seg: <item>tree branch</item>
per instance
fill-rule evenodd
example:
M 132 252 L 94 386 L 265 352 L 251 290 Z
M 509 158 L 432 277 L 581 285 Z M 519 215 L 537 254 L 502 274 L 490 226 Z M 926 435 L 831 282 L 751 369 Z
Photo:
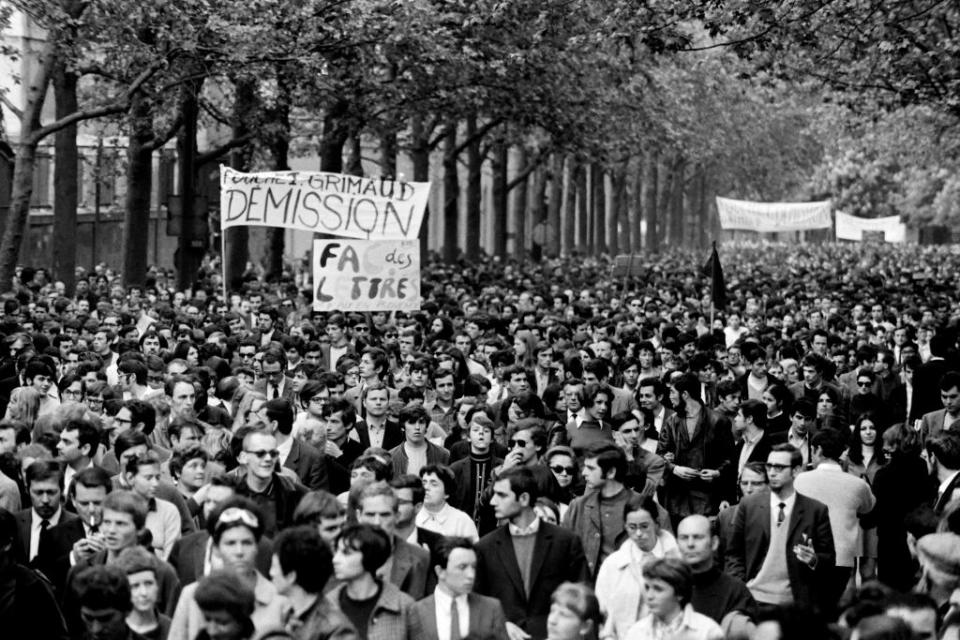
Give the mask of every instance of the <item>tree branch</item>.
M 162 147 L 177 134 L 179 130 L 183 125 L 183 120 L 182 113 L 178 113 L 177 117 L 168 129 L 163 133 L 155 137 L 152 141 L 145 145 L 151 152 Z
M 35 144 L 41 139 L 76 123 L 87 120 L 124 112 L 128 109 L 133 95 L 138 92 L 145 82 L 167 64 L 167 59 L 161 59 L 143 71 L 114 102 L 99 107 L 81 110 L 32 131 L 28 138 L 28 143 Z
M 0 105 L 5 107 L 14 115 L 16 119 L 20 120 L 23 116 L 23 111 L 14 105 L 7 97 L 5 92 L 0 91 Z
M 502 118 L 495 118 L 482 126 L 471 136 L 465 140 L 453 150 L 454 154 L 458 155 L 464 151 L 472 144 L 480 140 L 495 127 L 500 125 L 505 120 Z
M 200 167 L 216 159 L 237 148 L 244 146 L 250 142 L 253 138 L 252 134 L 248 134 L 231 139 L 226 143 L 216 148 L 201 154 L 198 154 L 195 161 L 197 167 Z
M 543 151 L 506 185 L 506 192 L 509 193 L 512 189 L 520 184 L 535 170 L 541 165 L 543 161 L 549 154 L 545 151 Z

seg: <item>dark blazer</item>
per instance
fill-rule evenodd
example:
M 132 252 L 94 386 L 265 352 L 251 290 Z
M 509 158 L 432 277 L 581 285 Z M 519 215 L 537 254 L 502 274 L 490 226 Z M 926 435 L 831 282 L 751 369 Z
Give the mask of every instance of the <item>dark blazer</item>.
M 324 454 L 311 445 L 294 438 L 289 456 L 284 462 L 283 466 L 296 472 L 302 484 L 312 490 L 324 489 L 329 491 L 330 487 L 327 467 Z
M 942 377 L 950 368 L 950 364 L 944 359 L 930 359 L 915 370 L 911 388 L 913 393 L 909 418 L 911 422 L 922 417 L 927 413 L 941 409 L 943 405 L 940 398 L 939 384 Z
M 29 558 L 31 527 L 32 523 L 32 509 L 27 508 L 20 511 L 15 514 L 20 545 L 20 551 L 23 553 L 24 565 Z M 58 525 L 77 519 L 76 515 L 67 511 L 61 507 L 61 516 Z M 38 558 L 39 554 L 40 545 L 38 545 Z M 47 535 L 51 532 L 48 528 Z M 41 536 L 41 539 L 46 536 Z
M 786 545 L 787 569 L 795 603 L 802 607 L 837 605 L 817 600 L 830 591 L 826 586 L 835 565 L 835 549 L 827 506 L 818 501 L 796 493 L 796 500 L 791 512 Z M 725 556 L 727 573 L 746 583 L 758 574 L 767 554 L 770 538 L 770 492 L 762 491 L 745 498 L 740 502 L 734 517 L 733 530 Z M 793 547 L 801 543 L 803 534 L 809 536 L 818 558 L 816 568 L 812 569 L 798 560 L 793 552 Z
M 388 419 L 385 426 L 385 430 L 382 448 L 388 451 L 403 443 L 405 438 L 402 430 L 398 422 Z M 361 445 L 365 450 L 371 446 L 367 424 L 364 420 L 356 422 L 355 429 Z
M 678 415 L 671 416 L 670 420 L 665 419 L 660 433 L 657 454 L 665 458 L 667 454 L 673 454 L 675 459 L 667 464 L 666 500 L 664 505 L 671 515 L 684 516 L 696 513 L 710 515 L 715 514 L 720 501 L 728 497 L 729 491 L 725 477 L 729 477 L 734 461 L 734 447 L 730 420 L 721 414 L 702 406 L 698 422 L 691 437 L 686 427 L 684 418 Z M 672 475 L 673 466 L 689 466 L 695 470 L 711 469 L 720 471 L 719 481 L 709 482 L 700 479 L 684 480 Z
M 197 581 L 203 574 L 207 542 L 210 536 L 208 532 L 204 530 L 191 533 L 179 539 L 174 543 L 167 561 L 177 574 L 182 587 Z M 270 575 L 273 548 L 272 541 L 264 536 L 258 544 L 257 569 L 265 576 Z
M 946 415 L 946 409 L 941 409 L 929 412 L 925 414 L 920 418 L 921 422 L 920 432 L 923 441 L 939 434 L 944 430 L 944 426 Z M 960 428 L 960 424 L 952 423 L 949 430 L 954 431 L 958 428 Z
M 49 579 L 56 591 L 59 595 L 65 585 L 66 576 L 71 566 L 69 556 L 76 542 L 86 537 L 86 531 L 79 517 L 63 520 L 56 526 L 48 530 L 47 535 L 41 537 L 38 553 L 34 567 Z
M 726 499 L 731 502 L 735 501 L 737 494 L 737 489 L 738 475 L 737 468 L 745 443 L 742 439 L 741 441 L 736 444 L 732 460 L 732 464 L 725 483 L 728 489 Z M 758 462 L 765 463 L 773 445 L 774 445 L 773 439 L 765 429 L 763 434 L 750 453 L 747 458 L 747 463 L 754 462 Z
M 535 638 L 546 637 L 546 624 L 553 592 L 562 582 L 590 582 L 590 576 L 582 545 L 576 534 L 542 521 L 536 536 L 531 566 L 529 595 L 525 588 L 508 526 L 502 526 L 482 538 L 475 546 L 478 558 L 475 591 L 497 599 L 503 604 L 507 620 L 516 624 Z
M 427 575 L 430 569 L 430 554 L 427 550 L 409 543 L 394 536 L 394 550 L 392 556 L 392 563 L 389 581 L 415 600 L 423 598 L 426 592 Z
M 470 592 L 467 596 L 467 603 L 469 611 L 469 639 L 474 640 L 507 640 L 506 620 L 503 608 L 498 600 Z M 407 623 L 407 635 L 411 638 L 427 640 L 439 640 L 436 615 L 436 604 L 434 594 L 414 603 L 408 612 Z
M 294 402 L 293 380 L 289 376 L 284 376 L 283 391 L 280 397 Z M 273 399 L 267 389 L 267 382 L 265 378 L 262 378 L 254 383 L 253 390 L 260 393 L 264 394 L 268 400 Z
M 393 468 L 394 477 L 406 474 L 409 462 L 408 457 L 402 444 L 396 446 L 389 450 Z M 428 465 L 436 464 L 447 465 L 449 460 L 449 452 L 445 449 L 434 444 L 426 440 L 426 459 Z

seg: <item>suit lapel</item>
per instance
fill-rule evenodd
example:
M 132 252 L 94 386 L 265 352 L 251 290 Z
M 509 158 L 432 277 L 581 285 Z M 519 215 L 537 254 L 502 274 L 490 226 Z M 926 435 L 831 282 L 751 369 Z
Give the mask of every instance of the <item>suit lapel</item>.
M 505 525 L 501 530 L 501 534 L 497 540 L 497 548 L 500 561 L 517 592 L 522 595 L 523 602 L 526 603 L 527 599 L 526 591 L 520 571 L 517 558 L 507 526 Z M 534 559 L 536 556 L 536 546 L 535 544 Z
M 480 601 L 476 594 L 468 593 L 467 599 L 469 614 L 469 636 L 472 638 L 482 638 L 482 634 L 480 624 L 480 618 L 482 613 Z
M 296 465 L 300 457 L 301 449 L 299 441 L 294 437 L 292 444 L 290 453 L 284 465 L 288 468 L 296 470 Z
M 32 515 L 31 511 L 28 510 L 17 515 L 18 525 L 21 538 L 22 547 L 25 560 L 29 560 L 30 549 L 31 527 Z
M 769 544 L 771 534 L 770 529 L 771 523 L 769 494 L 764 494 L 764 499 L 758 501 L 757 517 L 760 521 L 760 525 L 759 529 L 762 533 L 761 544 L 765 554 Z
M 788 543 L 793 538 L 796 531 L 805 520 L 805 503 L 801 496 L 797 494 L 793 508 L 791 512 L 790 525 L 788 532 Z

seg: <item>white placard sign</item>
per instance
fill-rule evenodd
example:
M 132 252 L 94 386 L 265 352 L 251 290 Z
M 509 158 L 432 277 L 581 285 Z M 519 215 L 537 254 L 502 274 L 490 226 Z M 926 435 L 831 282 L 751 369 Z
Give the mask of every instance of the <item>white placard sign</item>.
M 862 218 L 837 211 L 836 216 L 836 239 L 862 241 L 864 231 L 884 232 L 884 242 L 895 243 L 904 243 L 906 238 L 906 225 L 901 222 L 900 216 L 890 216 L 878 218 Z
M 300 171 L 245 173 L 221 166 L 221 228 L 237 226 L 280 227 L 341 237 L 374 240 L 414 239 L 418 237 L 429 195 L 430 184 L 320 172 Z
M 328 239 L 315 239 L 313 245 L 313 275 L 314 311 L 406 311 L 419 310 L 421 302 L 420 254 L 419 242 L 415 240 L 391 241 L 367 241 Z
M 761 232 L 777 232 L 828 228 L 832 227 L 831 210 L 831 201 L 826 201 L 803 203 L 764 203 L 716 197 L 720 222 L 723 229 L 740 229 Z

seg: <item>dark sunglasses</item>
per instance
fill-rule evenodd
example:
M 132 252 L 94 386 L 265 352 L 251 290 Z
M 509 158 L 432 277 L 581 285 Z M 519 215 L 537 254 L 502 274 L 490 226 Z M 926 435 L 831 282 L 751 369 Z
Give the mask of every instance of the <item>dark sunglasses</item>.
M 247 450 L 245 452 L 256 457 L 256 458 L 261 459 L 268 457 L 275 459 L 280 456 L 280 452 L 277 450 L 261 450 L 253 451 Z
M 549 467 L 554 473 L 558 474 L 573 475 L 575 471 L 575 468 L 566 466 L 558 465 L 553 465 Z
M 529 442 L 523 439 L 509 439 L 508 442 L 508 448 L 512 449 L 516 447 L 525 448 L 528 446 Z

